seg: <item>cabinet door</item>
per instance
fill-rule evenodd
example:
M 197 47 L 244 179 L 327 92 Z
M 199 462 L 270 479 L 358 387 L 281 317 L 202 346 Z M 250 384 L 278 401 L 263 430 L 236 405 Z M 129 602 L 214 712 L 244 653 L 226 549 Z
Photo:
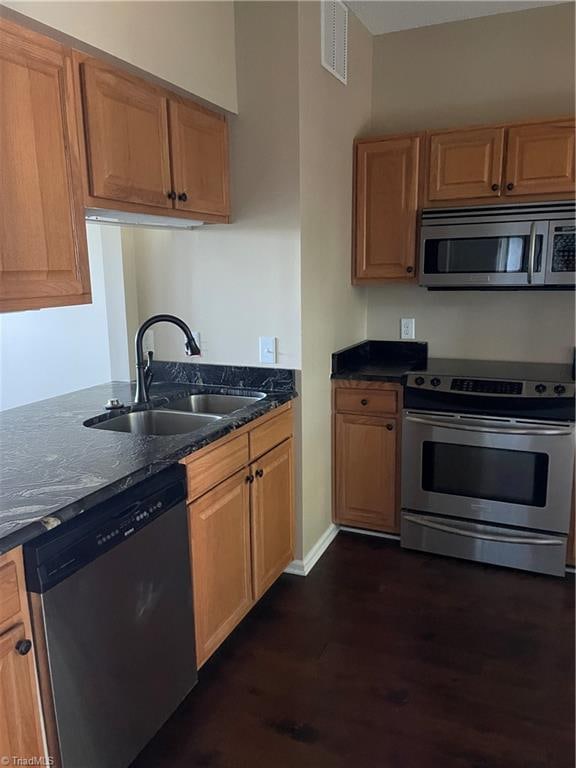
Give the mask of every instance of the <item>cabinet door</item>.
M 174 188 L 177 194 L 175 205 L 178 210 L 219 215 L 229 215 L 229 188 L 228 135 L 226 119 L 222 115 L 205 109 L 191 102 L 170 100 L 170 131 Z
M 418 195 L 420 136 L 409 136 L 356 144 L 355 250 L 353 272 L 353 282 L 359 283 L 374 280 L 404 280 L 413 278 L 415 273 L 416 230 Z
M 293 558 L 294 536 L 292 446 L 291 438 L 260 458 L 250 469 L 255 479 L 252 485 L 252 534 L 253 580 L 255 598 L 259 599 L 281 574 Z
M 508 147 L 505 192 L 507 196 L 533 195 L 574 192 L 575 182 L 575 134 L 573 121 L 560 121 L 540 124 L 511 127 L 508 132 Z
M 79 61 L 84 125 L 88 166 L 88 185 L 90 195 L 97 198 L 169 209 L 173 207 L 169 196 L 172 190 L 169 153 L 167 97 L 165 92 L 149 83 L 92 59 Z
M 342 414 L 335 414 L 335 441 L 334 462 L 335 484 L 335 519 L 336 523 L 392 532 L 397 531 L 397 420 L 393 418 L 383 418 Z
M 72 65 L 68 52 L 59 44 L 4 20 L 0 22 L 0 310 L 21 310 L 90 302 L 90 289 L 87 246 L 78 157 L 78 137 L 73 104 Z
M 247 481 L 247 471 L 243 470 L 215 488 L 189 506 L 189 517 L 195 613 L 197 661 L 200 667 L 241 620 L 253 604 L 251 580 L 249 485 Z
M 428 197 L 429 201 L 463 200 L 469 198 L 481 198 L 498 197 L 501 193 L 501 183 L 505 132 L 503 128 L 484 128 L 433 134 L 429 136 L 429 150 Z
M 24 626 L 21 622 L 0 636 L 0 756 L 17 756 L 22 759 L 41 758 L 45 757 L 41 729 L 41 722 L 36 687 L 33 655 L 30 651 L 25 655 L 20 655 L 17 650 L 18 644 L 26 640 Z

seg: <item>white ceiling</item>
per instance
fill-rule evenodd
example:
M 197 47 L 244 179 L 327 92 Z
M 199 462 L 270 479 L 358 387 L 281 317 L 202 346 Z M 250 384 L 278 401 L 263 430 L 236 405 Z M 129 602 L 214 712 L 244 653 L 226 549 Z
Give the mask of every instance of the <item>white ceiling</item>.
M 371 33 L 377 35 L 396 31 L 497 14 L 524 10 L 546 5 L 559 4 L 557 0 L 532 0 L 527 2 L 516 0 L 505 2 L 498 0 L 489 0 L 485 2 L 479 2 L 475 0 L 454 0 L 448 1 L 432 0 L 347 0 L 346 4 L 365 25 Z

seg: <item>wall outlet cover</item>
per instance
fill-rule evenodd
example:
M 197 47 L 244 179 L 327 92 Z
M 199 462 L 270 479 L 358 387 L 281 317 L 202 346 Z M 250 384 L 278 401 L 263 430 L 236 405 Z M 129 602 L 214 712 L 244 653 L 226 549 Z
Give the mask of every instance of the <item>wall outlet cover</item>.
M 400 322 L 400 338 L 403 340 L 415 340 L 415 318 L 402 318 Z
M 273 364 L 277 362 L 277 353 L 276 349 L 277 345 L 277 341 L 276 337 L 261 336 L 259 339 L 259 359 L 261 363 L 269 364 Z

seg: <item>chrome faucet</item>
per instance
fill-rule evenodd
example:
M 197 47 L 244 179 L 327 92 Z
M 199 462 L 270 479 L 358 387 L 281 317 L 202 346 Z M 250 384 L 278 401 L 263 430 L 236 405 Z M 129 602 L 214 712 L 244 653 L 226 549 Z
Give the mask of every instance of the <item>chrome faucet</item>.
M 152 373 L 150 369 L 150 363 L 152 360 L 152 353 L 148 353 L 148 363 L 144 362 L 143 343 L 143 339 L 146 332 L 152 325 L 161 322 L 169 322 L 179 327 L 186 337 L 185 350 L 187 356 L 200 355 L 200 350 L 187 324 L 182 320 L 175 316 L 167 314 L 160 314 L 151 317 L 142 324 L 136 334 L 135 341 L 136 371 L 136 390 L 134 404 L 144 404 L 149 402 L 149 388 L 152 377 Z

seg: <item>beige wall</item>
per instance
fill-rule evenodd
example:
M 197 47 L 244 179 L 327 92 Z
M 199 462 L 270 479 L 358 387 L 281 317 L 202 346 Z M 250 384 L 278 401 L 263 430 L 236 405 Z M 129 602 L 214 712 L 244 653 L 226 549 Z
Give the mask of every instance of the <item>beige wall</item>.
M 574 113 L 574 5 L 561 5 L 378 36 L 374 44 L 373 117 L 370 134 L 522 119 L 542 115 L 556 116 Z M 367 288 L 369 338 L 398 338 L 400 317 L 415 317 L 417 339 L 428 340 L 432 356 L 550 361 L 567 361 L 574 342 L 574 297 L 573 293 L 475 292 L 429 292 L 414 285 Z
M 278 367 L 300 368 L 300 333 L 298 140 L 297 21 L 295 4 L 241 2 L 236 6 L 240 115 L 231 119 L 231 169 L 233 224 L 207 226 L 194 232 L 135 229 L 133 234 L 135 258 L 138 264 L 138 302 L 140 317 L 168 310 L 182 317 L 195 330 L 201 331 L 202 362 L 259 365 L 258 336 L 265 335 L 278 337 Z M 159 326 L 155 332 L 157 358 L 185 360 L 179 333 Z
M 234 3 L 222 0 L 183 2 L 142 2 L 138 0 L 98 2 L 5 2 L 12 8 L 54 28 L 103 50 L 189 91 L 202 98 L 233 112 L 237 112 L 236 66 L 234 26 Z
M 320 7 L 318 2 L 304 2 L 299 5 L 301 272 L 302 318 L 302 401 L 304 552 L 308 552 L 331 523 L 331 420 L 330 375 L 331 353 L 341 347 L 366 338 L 366 307 L 362 290 L 354 289 L 350 283 L 351 217 L 352 203 L 352 143 L 354 136 L 366 130 L 370 117 L 372 59 L 372 38 L 355 16 L 349 13 L 349 85 L 344 86 L 320 66 Z
M 574 114 L 574 4 L 562 4 L 548 7 L 445 24 L 377 36 L 374 41 L 373 115 L 372 132 L 394 132 L 485 123 L 550 115 Z

